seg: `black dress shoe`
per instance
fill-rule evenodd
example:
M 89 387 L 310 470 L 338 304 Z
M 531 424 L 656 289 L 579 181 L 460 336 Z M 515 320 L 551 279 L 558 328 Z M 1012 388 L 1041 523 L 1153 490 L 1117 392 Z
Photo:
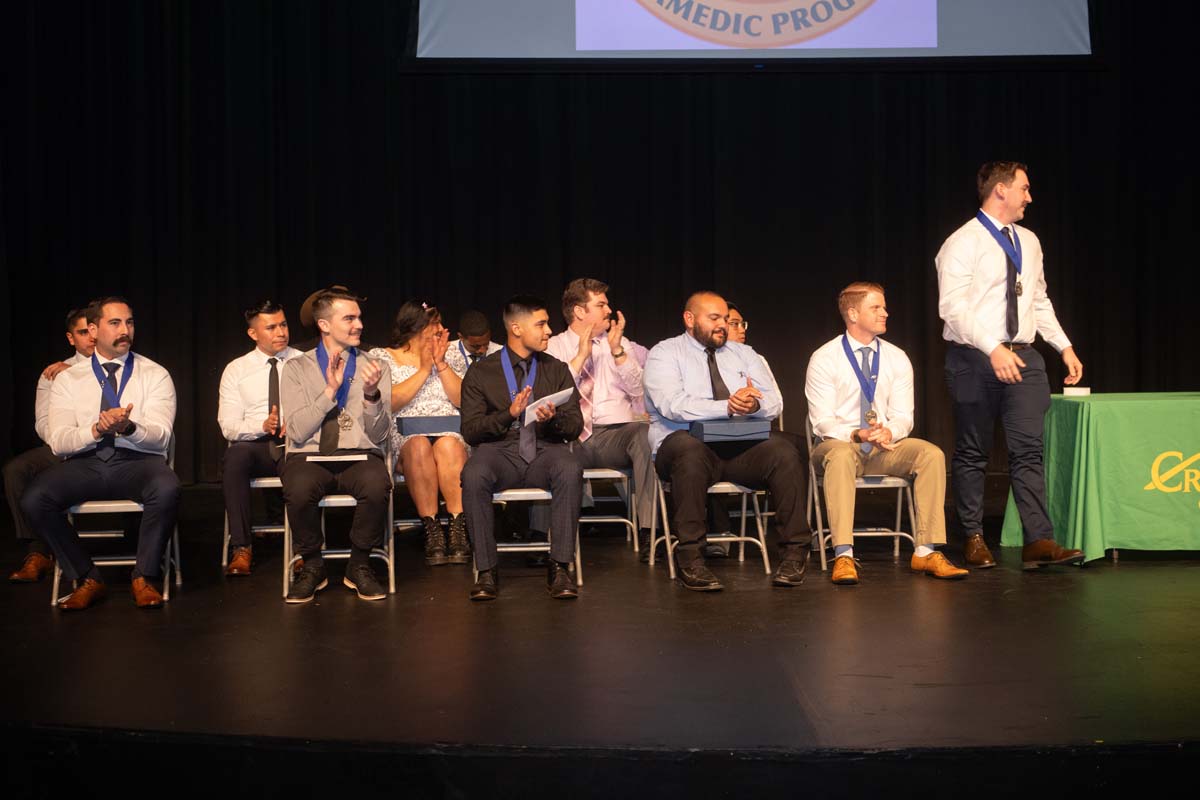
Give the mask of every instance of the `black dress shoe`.
M 772 578 L 772 585 L 782 587 L 792 587 L 801 585 L 804 580 L 810 552 L 806 551 L 798 558 L 783 560 Z
M 572 599 L 577 598 L 579 592 L 566 564 L 562 564 L 550 558 L 547 563 L 547 590 L 550 596 L 555 599 Z
M 288 604 L 300 604 L 310 602 L 315 596 L 318 591 L 325 589 L 328 585 L 327 574 L 322 561 L 315 564 L 306 563 L 303 568 L 295 577 L 286 599 Z
M 639 561 L 644 564 L 649 562 L 651 549 L 650 544 L 650 530 L 642 527 L 638 532 Z
M 686 565 L 677 565 L 677 576 L 682 585 L 689 590 L 709 592 L 714 591 L 720 591 L 723 587 L 721 583 L 702 561 Z
M 498 598 L 498 571 L 496 568 L 480 571 L 470 594 L 471 601 L 489 601 Z

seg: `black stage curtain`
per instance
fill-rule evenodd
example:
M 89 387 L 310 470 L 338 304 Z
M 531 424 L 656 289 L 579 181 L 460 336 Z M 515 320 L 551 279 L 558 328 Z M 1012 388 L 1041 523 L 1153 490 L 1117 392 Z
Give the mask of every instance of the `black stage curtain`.
M 945 236 L 975 212 L 974 171 L 984 159 L 1013 158 L 1030 163 L 1034 201 L 1026 220 L 1044 244 L 1051 296 L 1098 392 L 1195 389 L 1193 234 L 1197 178 L 1192 119 L 1192 4 L 1095 2 L 1096 58 L 1064 64 L 1001 60 L 902 67 L 817 67 L 796 72 L 411 72 L 401 65 L 413 8 L 402 0 L 93 3 L 38 0 L 0 10 L 4 94 L 0 100 L 0 304 L 10 345 L 0 353 L 0 455 L 33 445 L 33 387 L 40 368 L 67 354 L 61 332 L 63 311 L 99 293 L 126 293 L 138 320 L 136 349 L 171 369 L 179 396 L 177 469 L 185 482 L 215 481 L 224 445 L 215 422 L 217 383 L 225 362 L 249 348 L 239 311 L 259 297 L 276 297 L 293 313 L 312 288 L 341 281 L 366 295 L 367 340 L 385 342 L 392 313 L 405 298 L 434 301 L 453 323 L 466 307 L 496 313 L 503 298 L 518 289 L 539 293 L 554 307 L 567 280 L 584 275 L 606 279 L 635 339 L 648 345 L 679 331 L 681 304 L 688 291 L 709 286 L 737 301 L 750 321 L 749 341 L 768 357 L 785 393 L 787 428 L 802 428 L 804 371 L 810 351 L 839 332 L 835 293 L 852 279 L 877 279 L 888 288 L 891 340 L 908 351 L 917 369 L 918 433 L 949 449 L 952 438 L 932 259 Z

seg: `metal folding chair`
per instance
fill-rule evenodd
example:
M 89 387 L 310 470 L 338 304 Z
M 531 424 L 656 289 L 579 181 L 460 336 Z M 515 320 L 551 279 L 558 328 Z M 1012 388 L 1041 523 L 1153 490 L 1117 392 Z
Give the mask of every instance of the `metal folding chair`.
M 741 499 L 740 529 L 738 534 L 709 535 L 706 540 L 710 543 L 719 542 L 739 542 L 738 561 L 745 561 L 745 544 L 750 541 L 760 548 L 765 573 L 770 574 L 770 562 L 766 542 L 766 524 L 759 501 L 758 490 L 722 480 L 707 489 L 707 494 L 726 494 L 739 495 Z M 654 565 L 657 548 L 660 542 L 666 542 L 669 573 L 672 580 L 676 577 L 675 561 L 673 555 L 678 540 L 670 531 L 669 511 L 666 500 L 666 493 L 670 488 L 669 483 L 656 479 L 657 501 L 651 523 L 649 564 Z M 748 503 L 752 503 L 757 536 L 746 535 L 746 522 L 748 514 Z M 662 537 L 658 536 L 658 520 L 661 515 L 663 526 Z
M 627 527 L 627 541 L 632 540 L 635 553 L 639 548 L 637 538 L 636 494 L 631 485 L 632 469 L 604 468 L 596 468 L 583 470 L 583 478 L 585 485 L 585 494 L 592 494 L 593 502 L 597 502 L 597 498 L 591 492 L 591 481 L 615 481 L 619 500 L 626 504 L 626 516 L 616 515 L 593 514 L 581 515 L 579 523 L 607 523 L 622 524 Z M 612 501 L 613 497 L 599 498 L 599 501 Z
M 548 502 L 552 500 L 552 493 L 547 490 L 532 488 L 514 488 L 493 493 L 492 504 L 504 504 L 510 502 Z M 549 553 L 551 549 L 550 539 L 554 534 L 550 529 L 546 542 L 497 542 L 497 552 L 503 553 L 512 552 L 542 552 Z M 583 585 L 582 563 L 579 536 L 579 529 L 577 525 L 575 532 L 575 577 L 578 587 Z M 473 577 L 477 579 L 478 569 L 473 558 L 472 565 Z
M 912 479 L 885 475 L 864 475 L 855 479 L 855 491 L 866 489 L 893 489 L 897 490 L 894 528 L 870 527 L 854 527 L 852 531 L 854 537 L 893 538 L 893 559 L 899 559 L 900 539 L 905 537 L 915 548 L 915 540 L 912 533 L 901 530 L 903 503 L 906 498 L 911 528 L 916 531 L 915 510 Z M 822 494 L 824 487 L 824 478 L 818 474 L 812 458 L 814 438 L 810 419 L 806 416 L 806 440 L 809 458 L 810 486 L 808 501 L 810 520 L 814 511 L 816 519 L 813 531 L 812 547 L 819 550 L 822 571 L 827 571 L 827 552 L 832 536 L 831 530 L 825 526 L 822 510 Z
M 141 513 L 145 510 L 143 504 L 130 500 L 98 500 L 84 502 L 68 508 L 68 517 L 73 525 L 76 516 L 92 514 L 110 514 Z M 163 600 L 169 602 L 173 567 L 175 587 L 182 586 L 182 577 L 178 525 L 176 521 L 171 539 L 168 543 L 163 556 Z M 136 566 L 136 555 L 93 556 L 92 561 L 98 566 Z M 81 539 L 109 539 L 122 538 L 125 531 L 109 530 L 78 532 Z M 57 605 L 62 573 L 60 566 L 56 560 L 52 585 L 51 607 Z M 175 438 L 173 432 L 168 445 L 167 463 L 174 470 L 175 452 Z
M 282 483 L 279 477 L 274 476 L 270 477 L 253 478 L 249 482 L 250 489 L 282 489 Z M 221 563 L 222 571 L 228 564 L 229 549 L 231 539 L 228 514 L 227 510 L 224 514 L 224 532 Z M 286 524 L 261 524 L 259 525 L 252 525 L 251 530 L 252 534 L 263 533 L 284 533 Z

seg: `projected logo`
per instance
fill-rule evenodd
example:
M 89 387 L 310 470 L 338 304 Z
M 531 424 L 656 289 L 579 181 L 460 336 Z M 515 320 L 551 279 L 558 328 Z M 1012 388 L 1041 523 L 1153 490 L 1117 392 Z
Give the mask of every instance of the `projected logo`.
M 639 4 L 655 16 L 672 27 L 703 40 L 721 45 L 761 49 L 787 46 L 818 38 L 850 21 L 872 5 L 875 0 L 702 0 L 636 0 Z

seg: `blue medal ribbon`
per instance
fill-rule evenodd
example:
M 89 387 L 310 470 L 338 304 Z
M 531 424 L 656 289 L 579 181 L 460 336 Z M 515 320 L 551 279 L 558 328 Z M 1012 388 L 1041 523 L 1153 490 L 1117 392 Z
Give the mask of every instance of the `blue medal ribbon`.
M 350 387 L 356 371 L 357 349 L 352 347 L 345 351 L 347 361 L 344 372 L 342 382 L 336 394 L 336 402 L 339 409 L 346 409 Z M 316 348 L 316 356 L 322 375 L 327 376 L 329 363 L 329 356 L 322 341 L 319 341 Z
M 994 238 L 1012 262 L 1018 275 L 1022 273 L 1022 253 L 1020 241 L 1014 224 L 1009 226 L 1013 237 L 1011 242 L 991 221 L 981 209 L 976 213 L 976 218 Z
M 510 400 L 515 398 L 518 392 L 515 376 L 509 350 L 506 345 L 503 349 L 501 361 L 506 382 L 510 396 Z M 531 364 L 522 386 L 522 389 L 533 386 L 536 377 L 538 364 L 537 359 L 531 356 L 530 360 Z
M 107 379 L 107 374 L 101 367 L 95 352 L 91 359 L 93 372 L 101 387 L 101 391 L 108 396 L 111 408 L 121 408 L 121 399 L 133 373 L 134 365 L 134 354 L 131 350 L 124 365 L 124 373 L 120 381 L 120 385 L 115 391 Z
M 860 365 L 854 356 L 854 352 L 849 343 L 847 336 L 843 333 L 842 343 L 845 354 L 850 363 L 857 378 L 863 393 L 869 403 L 873 405 L 879 375 L 882 350 L 881 344 L 876 353 L 872 365 L 872 373 L 870 377 L 864 375 Z

